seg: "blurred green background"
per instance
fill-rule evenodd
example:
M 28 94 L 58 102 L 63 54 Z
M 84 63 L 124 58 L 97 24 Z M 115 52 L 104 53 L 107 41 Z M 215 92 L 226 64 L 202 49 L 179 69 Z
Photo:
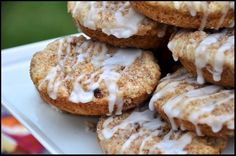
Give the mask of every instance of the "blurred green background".
M 65 35 L 72 34 L 77 32 L 77 30 L 73 23 L 72 18 L 68 12 L 67 14 L 67 2 L 1 2 L 1 24 L 2 22 L 1 29 L 1 45 L 2 49 L 16 46 L 29 43 L 48 39 Z

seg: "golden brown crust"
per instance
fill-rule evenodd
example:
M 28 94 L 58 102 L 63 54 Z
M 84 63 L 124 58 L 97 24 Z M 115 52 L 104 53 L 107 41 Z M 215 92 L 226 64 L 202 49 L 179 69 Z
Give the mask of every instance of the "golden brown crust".
M 118 1 L 120 2 L 105 2 L 107 6 L 105 10 L 101 13 L 96 14 L 94 19 L 101 19 L 94 22 L 95 28 L 93 29 L 87 26 L 84 22 L 88 17 L 89 10 L 85 7 L 81 10 L 75 15 L 73 15 L 73 11 L 76 6 L 75 2 L 68 2 L 68 12 L 72 13 L 73 20 L 77 27 L 83 32 L 92 38 L 92 39 L 104 42 L 110 44 L 114 46 L 123 47 L 128 47 L 141 48 L 145 49 L 161 47 L 165 46 L 171 33 L 174 27 L 163 24 L 158 23 L 148 18 L 144 17 L 141 21 L 137 26 L 138 28 L 137 32 L 129 37 L 118 37 L 111 33 L 109 35 L 103 31 L 105 26 L 107 29 L 111 29 L 112 25 L 116 25 L 115 20 L 116 18 L 114 14 L 116 13 L 111 10 L 117 10 L 121 5 L 126 5 L 127 9 L 131 8 L 129 2 L 124 2 Z M 102 2 L 94 2 L 94 5 L 101 5 Z M 125 14 L 127 10 L 126 9 L 122 10 L 121 12 Z M 86 2 L 85 6 L 89 5 L 90 2 Z M 118 29 L 125 29 L 121 27 Z M 91 20 L 93 19 L 88 19 Z
M 221 115 L 225 118 L 233 114 L 234 106 L 234 97 L 227 100 L 230 96 L 234 96 L 234 93 L 231 92 L 232 90 L 223 89 L 223 88 L 213 94 L 212 93 L 208 95 L 209 89 L 205 94 L 201 96 L 198 95 L 194 98 L 188 97 L 186 93 L 190 92 L 203 87 L 208 87 L 207 85 L 203 86 L 198 84 L 192 80 L 192 76 L 189 74 L 186 75 L 186 71 L 182 68 L 175 73 L 181 73 L 178 77 L 172 79 L 172 78 L 168 79 L 167 77 L 161 79 L 159 84 L 154 95 L 163 92 L 159 95 L 163 95 L 158 100 L 154 100 L 154 105 L 155 109 L 160 115 L 164 120 L 169 122 L 173 119 L 176 126 L 194 132 L 198 132 L 203 135 L 214 137 L 221 137 L 234 136 L 234 129 L 228 127 L 227 123 L 234 121 L 234 117 L 221 123 L 216 118 Z M 168 116 L 169 111 L 168 106 L 171 107 L 170 101 L 174 98 L 179 97 L 182 96 L 186 99 L 181 103 L 176 104 L 175 109 L 173 110 L 179 111 L 181 116 L 171 116 L 173 115 Z M 164 88 L 167 87 L 167 84 L 171 85 L 174 83 L 178 83 L 174 91 L 167 91 L 169 90 L 164 91 Z M 216 126 L 217 125 L 223 124 L 220 130 L 216 132 L 213 132 L 214 123 L 212 126 L 213 118 Z M 206 108 L 206 107 L 210 108 L 211 107 L 206 105 L 212 103 L 213 107 L 214 106 L 210 112 L 202 109 Z M 211 118 L 212 122 L 209 122 L 210 125 L 206 124 L 207 123 L 207 118 Z M 197 116 L 202 113 L 197 119 L 192 120 L 193 116 Z M 185 102 L 186 104 L 184 108 L 180 105 Z M 179 77 L 185 76 L 185 79 Z M 185 71 L 183 74 L 180 70 Z M 201 122 L 205 120 L 206 122 Z
M 161 47 L 162 47 L 166 46 L 170 35 L 172 30 L 171 29 L 173 28 L 167 30 L 165 37 L 162 38 L 158 37 L 157 33 L 147 32 L 147 34 L 143 35 L 135 35 L 131 37 L 127 38 L 116 38 L 116 37 L 112 35 L 108 35 L 104 33 L 100 30 L 94 30 L 87 28 L 83 26 L 77 22 L 75 22 L 82 32 L 84 33 L 93 39 L 96 40 L 115 46 L 122 47 L 130 47 L 146 49 Z
M 234 136 L 234 131 L 227 128 L 227 126 L 223 126 L 221 130 L 219 132 L 215 133 L 212 131 L 211 127 L 205 124 L 198 124 L 198 127 L 202 134 L 207 135 L 205 136 L 215 137 L 224 138 L 230 136 Z M 187 130 L 189 131 L 196 132 L 196 127 L 192 122 L 182 119 L 178 118 L 174 118 L 174 121 L 178 127 L 182 126 Z M 165 113 L 162 107 L 163 105 L 163 101 L 165 100 L 160 100 L 155 103 L 155 107 L 158 112 L 162 118 L 166 121 L 169 121 L 169 119 Z M 193 111 L 192 113 L 194 113 Z
M 204 13 L 201 9 L 201 7 L 197 7 L 197 12 L 196 16 L 192 16 L 185 3 L 180 9 L 176 9 L 174 6 L 173 2 L 150 2 L 144 1 L 140 2 L 131 1 L 131 4 L 134 9 L 152 19 L 159 22 L 185 28 L 200 28 L 202 19 L 203 19 Z M 205 28 L 216 29 L 223 14 L 222 9 L 223 11 L 223 6 L 219 5 L 217 1 L 211 1 L 213 2 L 209 2 L 209 7 L 211 7 L 207 10 L 211 12 L 207 15 L 207 21 L 205 27 Z M 227 14 L 226 15 L 224 20 L 220 27 L 229 27 L 232 23 L 234 20 L 234 11 L 235 10 L 230 7 Z
M 72 114 L 79 115 L 94 116 L 98 116 L 108 114 L 109 111 L 108 108 L 107 100 L 103 99 L 95 102 L 89 102 L 85 104 L 81 103 L 77 104 L 70 102 L 67 98 L 59 97 L 55 100 L 54 100 L 49 97 L 47 92 L 43 92 L 39 90 L 38 91 L 41 97 L 46 103 L 51 104 L 63 111 L 68 112 Z M 140 102 L 145 101 L 148 95 L 148 97 L 151 95 L 145 94 L 143 95 L 138 96 L 140 97 L 133 98 L 131 103 L 129 102 L 125 102 L 124 104 L 123 111 L 125 111 L 133 108 L 139 105 L 141 105 Z M 117 107 L 116 105 L 114 109 L 116 112 Z M 127 101 L 130 100 L 129 97 Z
M 104 22 L 110 26 L 115 25 L 115 20 L 116 22 L 115 15 L 116 11 L 120 10 L 122 14 L 127 14 L 129 9 L 132 9 L 129 2 L 120 1 L 114 2 L 105 2 L 106 4 L 106 10 L 100 10 L 104 12 L 94 15 L 97 19 L 101 19 L 99 21 L 95 21 L 95 30 L 99 30 L 103 29 L 103 26 Z M 163 33 L 164 30 L 167 25 L 158 23 L 148 18 L 144 17 L 139 25 L 137 25 L 138 27 L 137 33 L 133 35 L 141 36 L 148 35 L 154 35 L 159 33 Z M 76 6 L 75 2 L 68 2 L 68 12 L 72 14 L 74 20 L 78 21 L 81 25 L 83 25 L 84 19 L 88 19 L 87 14 L 90 10 L 89 8 L 90 2 L 85 2 L 82 4 L 86 6 L 83 8 L 79 8 L 83 10 L 81 10 L 73 16 L 73 11 Z M 95 8 L 96 9 L 101 9 L 102 2 L 94 2 Z M 135 12 L 133 16 L 137 15 L 135 14 Z M 95 5 L 100 5 L 100 8 L 99 6 Z
M 141 145 L 144 141 L 146 139 L 156 130 L 152 131 L 147 129 L 140 125 L 139 121 L 135 124 L 130 124 L 125 127 L 118 129 L 110 139 L 106 139 L 103 133 L 104 128 L 103 126 L 105 121 L 110 120 L 106 118 L 100 118 L 100 119 L 97 125 L 98 140 L 101 147 L 104 153 L 109 154 L 146 154 L 150 153 L 155 154 L 161 154 L 160 150 L 153 150 L 154 145 L 158 143 L 163 140 L 165 135 L 171 130 L 168 124 L 164 124 L 157 130 L 161 131 L 159 135 L 155 135 L 150 138 L 144 145 L 141 151 Z M 184 149 L 187 154 L 219 154 L 223 150 L 226 145 L 226 138 L 199 137 L 194 134 L 195 133 L 188 132 L 192 136 L 192 140 Z M 113 121 L 109 124 L 111 129 L 118 125 L 123 121 L 129 116 L 131 112 L 123 114 L 120 116 L 113 117 Z M 142 137 L 138 137 L 131 142 L 129 147 L 122 151 L 122 147 L 127 140 L 131 138 L 131 135 L 139 134 L 143 133 L 141 131 L 147 133 Z M 181 136 L 187 133 L 187 132 L 174 131 L 172 135 L 177 135 L 177 137 L 180 132 L 180 136 Z M 169 151 L 164 151 L 167 152 Z
M 201 74 L 197 74 L 198 67 L 201 72 L 202 70 L 203 77 L 206 81 L 215 84 L 228 87 L 234 87 L 234 30 L 229 29 L 214 33 L 199 31 L 191 32 L 193 31 L 181 31 L 174 35 L 173 35 L 168 44 L 169 49 L 172 51 L 173 57 L 180 60 L 180 61 L 185 68 L 195 76 Z M 219 76 L 220 80 L 214 79 L 214 74 L 217 75 L 222 67 L 222 72 Z M 201 69 L 200 68 L 201 66 L 205 66 Z M 213 42 L 210 44 L 208 43 Z M 203 64 L 206 63 L 206 65 Z
M 59 46 L 59 41 L 55 41 L 47 46 L 44 50 L 35 54 L 32 59 L 30 67 L 30 75 L 33 82 L 40 94 L 44 101 L 50 104 L 54 105 L 60 109 L 74 114 L 83 115 L 104 115 L 108 113 L 108 96 L 107 89 L 103 81 L 98 89 L 100 89 L 99 93 L 93 93 L 98 95 L 91 102 L 83 103 L 74 103 L 69 100 L 68 99 L 73 88 L 73 80 L 63 80 L 58 90 L 56 100 L 49 97 L 47 83 L 43 84 L 42 83 L 45 78 L 52 68 L 56 66 L 58 62 L 57 59 L 57 50 Z M 151 52 L 146 51 L 131 65 L 123 73 L 121 70 L 121 76 L 117 83 L 120 91 L 123 93 L 123 97 L 124 105 L 123 110 L 127 110 L 139 105 L 150 96 L 156 85 L 160 77 L 160 73 L 159 68 L 154 57 Z M 72 72 L 72 77 L 78 76 L 77 70 L 83 70 L 84 72 L 88 72 L 91 74 L 95 71 L 91 71 L 91 63 L 81 64 L 77 66 L 74 70 L 71 70 L 71 65 L 67 61 L 64 67 L 64 77 L 66 77 L 66 73 Z M 86 40 L 84 37 L 74 37 L 72 43 L 70 43 L 71 48 L 70 55 L 68 61 L 73 59 L 77 55 L 74 55 L 76 47 Z M 63 49 L 68 49 L 69 45 L 65 43 Z M 91 42 L 91 46 L 95 46 L 95 42 Z M 115 47 L 109 47 L 112 49 Z M 117 109 L 115 105 L 115 110 Z
M 203 73 L 203 76 L 206 81 L 217 85 L 229 87 L 234 87 L 234 77 L 232 77 L 234 74 L 233 70 L 228 67 L 227 66 L 223 68 L 222 76 L 220 81 L 214 81 L 212 77 L 212 73 L 207 69 L 212 69 L 212 66 L 208 65 L 202 69 Z M 181 59 L 179 59 L 182 65 L 191 73 L 196 76 L 197 76 L 196 67 L 194 63 L 185 59 L 179 58 Z

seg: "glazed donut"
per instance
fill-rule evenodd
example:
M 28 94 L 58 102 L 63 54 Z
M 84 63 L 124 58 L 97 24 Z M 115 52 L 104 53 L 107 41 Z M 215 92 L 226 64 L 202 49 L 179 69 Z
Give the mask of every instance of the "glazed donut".
M 229 87 L 234 87 L 234 29 L 225 29 L 215 32 L 193 31 L 180 30 L 168 43 L 168 48 L 172 51 L 174 59 L 177 60 L 179 59 L 182 64 L 188 71 L 197 76 L 197 80 L 201 85 L 206 81 L 219 85 Z
M 198 137 L 195 133 L 184 131 L 176 130 L 172 130 L 168 124 L 161 119 L 158 115 L 151 111 L 146 109 L 140 111 L 136 110 L 128 113 L 125 113 L 120 116 L 112 116 L 108 118 L 101 118 L 98 123 L 97 127 L 98 139 L 100 145 L 104 153 L 109 154 L 219 154 L 224 148 L 226 144 L 227 139 L 222 138 L 202 137 Z
M 134 11 L 129 2 L 120 1 L 112 2 L 103 1 L 91 2 L 73 2 L 68 2 L 68 10 L 72 15 L 73 19 L 77 26 L 81 31 L 95 40 L 101 41 L 115 46 L 124 47 L 131 47 L 147 49 L 152 48 L 160 47 L 166 45 L 171 32 L 173 31 L 173 27 L 162 24 L 155 22 L 148 18 Z
M 155 92 L 150 101 L 149 105 L 149 109 L 158 111 L 162 117 L 172 125 L 172 129 L 177 130 L 179 127 L 183 130 L 188 130 L 196 132 L 200 136 L 210 136 L 219 137 L 234 136 L 234 89 L 226 89 L 220 86 L 213 85 L 209 84 L 203 85 L 199 85 L 196 80 L 196 78 L 189 73 L 183 67 L 174 73 L 168 75 L 160 80 Z
M 82 36 L 78 37 L 68 37 L 62 38 L 51 43 L 43 50 L 33 55 L 30 67 L 30 75 L 32 80 L 43 100 L 50 104 L 55 106 L 64 111 L 80 115 L 102 115 L 121 114 L 123 110 L 127 110 L 141 104 L 145 100 L 149 97 L 155 88 L 160 77 L 160 72 L 159 67 L 151 52 L 138 49 L 124 49 L 112 47 L 100 42 L 96 42 L 89 40 Z

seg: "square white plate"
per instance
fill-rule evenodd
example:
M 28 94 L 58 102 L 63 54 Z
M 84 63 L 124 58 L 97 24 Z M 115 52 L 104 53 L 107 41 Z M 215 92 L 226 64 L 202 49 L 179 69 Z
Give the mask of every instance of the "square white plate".
M 2 71 L 2 90 L 1 94 L 2 100 L 2 104 L 36 137 L 45 147 L 50 153 L 74 153 L 78 154 L 87 153 L 101 154 L 102 152 L 98 143 L 96 133 L 91 131 L 88 131 L 85 122 L 89 121 L 98 122 L 98 118 L 78 116 L 57 112 L 42 101 L 37 92 L 30 78 L 29 69 L 30 61 L 34 53 L 45 48 L 47 44 L 56 39 L 54 39 L 44 41 L 26 45 L 8 49 L 1 51 L 2 61 L 1 65 Z M 229 144 L 223 153 L 234 153 L 234 138 L 232 138 Z

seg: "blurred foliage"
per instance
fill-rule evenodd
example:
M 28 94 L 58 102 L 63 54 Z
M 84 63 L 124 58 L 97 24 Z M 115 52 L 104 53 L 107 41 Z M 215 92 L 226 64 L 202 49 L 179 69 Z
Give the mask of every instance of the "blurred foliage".
M 67 11 L 67 2 L 1 2 L 1 24 L 2 22 L 1 29 L 1 45 L 2 49 L 16 46 L 29 43 L 43 40 L 61 36 L 76 33 L 77 30 L 73 23 L 71 15 Z

